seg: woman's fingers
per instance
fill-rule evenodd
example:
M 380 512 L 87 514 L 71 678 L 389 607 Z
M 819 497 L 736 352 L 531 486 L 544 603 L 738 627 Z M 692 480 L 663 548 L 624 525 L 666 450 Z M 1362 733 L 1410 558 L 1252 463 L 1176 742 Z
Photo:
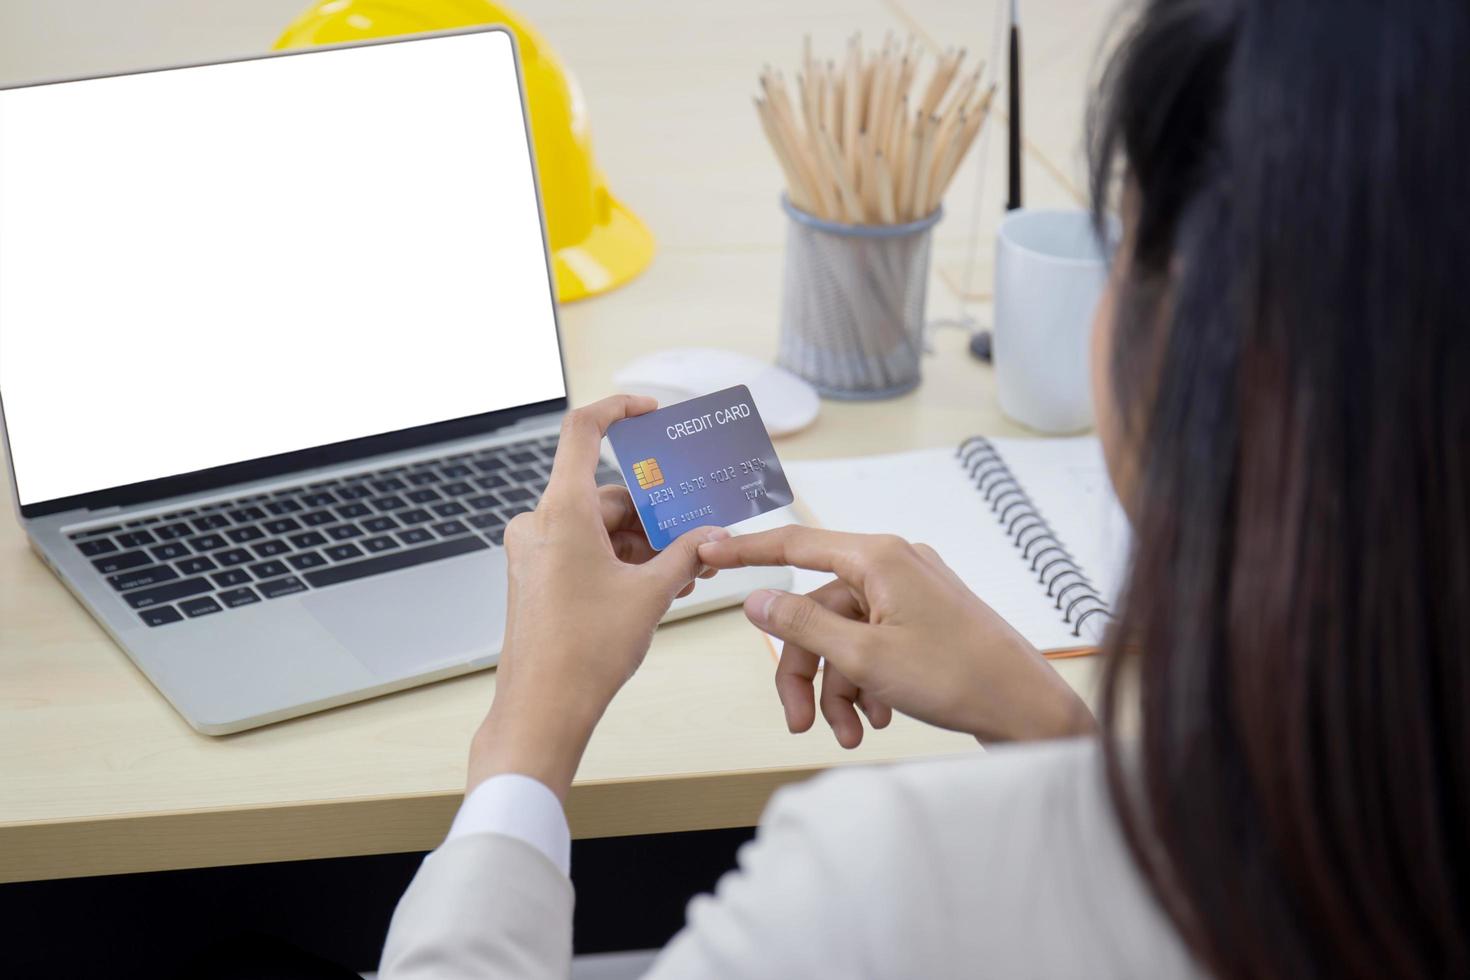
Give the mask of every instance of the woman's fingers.
M 858 706 L 867 717 L 872 727 L 876 730 L 885 729 L 892 721 L 892 707 L 864 692 L 860 692 L 857 702 Z
M 820 702 L 822 713 L 832 730 L 837 741 L 844 749 L 855 749 L 863 739 L 863 726 L 854 705 L 859 693 L 858 687 L 830 664 L 823 670 Z
M 789 731 L 796 733 L 806 732 L 815 720 L 814 680 L 818 672 L 820 661 L 819 656 L 795 641 L 788 641 L 784 646 L 775 679 L 778 695 L 782 703 Z M 864 616 L 851 591 L 838 580 L 826 584 L 804 597 L 839 616 L 851 619 L 860 619 Z
M 729 568 L 754 565 L 789 565 L 807 569 L 832 572 L 858 588 L 862 588 L 865 570 L 875 558 L 880 558 L 886 549 L 909 546 L 900 539 L 886 536 L 850 534 L 789 524 L 777 529 L 738 536 L 700 546 L 700 558 L 708 567 Z
M 598 487 L 598 502 L 603 524 L 610 536 L 619 531 L 635 531 L 643 535 L 640 521 L 628 490 L 619 484 Z
M 788 643 L 794 642 L 803 648 L 838 665 L 839 669 L 860 682 L 867 657 L 874 643 L 871 633 L 876 627 L 854 621 L 832 610 L 812 596 L 804 596 L 770 590 L 757 590 L 746 599 L 744 607 L 747 616 L 753 624 Z
M 794 642 L 785 643 L 775 673 L 775 684 L 783 709 L 788 729 L 793 734 L 803 733 L 810 729 L 815 719 L 815 699 L 813 687 L 819 664 L 819 657 Z
M 656 553 L 649 544 L 641 529 L 636 531 L 616 530 L 609 533 L 609 541 L 617 558 L 625 563 L 632 564 L 641 564 L 651 559 Z
M 623 486 L 609 485 L 598 488 L 598 500 L 603 524 L 613 545 L 615 553 L 620 560 L 630 563 L 641 563 L 649 560 L 657 554 L 647 542 L 646 535 L 628 490 Z M 715 576 L 718 570 L 704 566 L 697 577 L 707 579 Z M 689 590 L 685 589 L 680 595 L 687 595 Z

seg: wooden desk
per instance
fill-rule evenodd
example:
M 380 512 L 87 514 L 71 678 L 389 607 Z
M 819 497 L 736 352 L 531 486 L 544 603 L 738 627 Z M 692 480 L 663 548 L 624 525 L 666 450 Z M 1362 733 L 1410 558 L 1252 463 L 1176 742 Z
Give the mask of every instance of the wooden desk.
M 187 727 L 30 551 L 13 519 L 7 479 L 0 528 L 0 882 L 429 849 L 441 840 L 460 798 L 468 738 L 491 700 L 496 676 L 485 672 L 225 738 L 202 737 Z M 832 51 L 857 27 L 871 40 L 889 29 L 988 51 L 992 12 L 935 0 L 748 1 L 739 5 L 534 3 L 518 4 L 575 68 L 586 92 L 599 158 L 618 194 L 647 220 L 660 238 L 660 252 L 648 272 L 616 293 L 564 308 L 562 321 L 574 399 L 580 403 L 610 393 L 614 369 L 636 354 L 674 345 L 712 344 L 770 357 L 775 349 L 784 220 L 775 204 L 779 177 L 749 105 L 756 71 L 765 60 L 794 64 L 804 31 Z M 802 737 L 786 734 L 764 641 L 736 609 L 662 627 L 644 667 L 616 700 L 589 748 L 567 806 L 574 835 L 588 837 L 750 825 L 774 789 L 830 765 L 977 751 L 972 740 L 900 719 L 852 753 L 840 750 L 823 724 Z M 972 433 L 1016 434 L 996 410 L 990 370 L 966 356 L 964 331 L 939 329 L 920 389 L 901 400 L 861 404 L 827 402 L 815 427 L 778 445 L 788 460 L 953 444 Z M 1089 0 L 1053 0 L 1028 20 L 1028 203 L 1075 206 L 1084 78 L 1106 16 Z M 930 315 L 951 316 L 973 226 L 982 229 L 975 288 L 989 289 L 989 236 L 1004 192 L 1004 121 L 985 144 L 985 217 L 972 225 L 976 160 L 968 163 L 937 236 Z M 251 17 L 279 8 L 262 35 L 197 36 L 145 23 L 95 57 L 59 42 L 56 63 L 25 74 L 53 74 L 176 61 L 265 47 L 297 5 L 295 0 L 261 0 Z M 1082 659 L 1057 665 L 1088 696 L 1096 663 Z M 205 30 L 203 5 L 179 2 L 179 14 Z

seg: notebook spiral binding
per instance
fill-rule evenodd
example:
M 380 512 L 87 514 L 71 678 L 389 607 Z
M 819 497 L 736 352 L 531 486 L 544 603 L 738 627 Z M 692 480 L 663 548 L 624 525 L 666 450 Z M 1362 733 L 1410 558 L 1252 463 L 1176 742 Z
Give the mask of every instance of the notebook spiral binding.
M 1064 622 L 1072 628 L 1072 635 L 1080 637 L 1082 625 L 1093 616 L 1111 617 L 1110 608 L 1015 478 L 999 453 L 985 437 L 976 436 L 967 439 L 958 447 L 956 455 L 969 477 L 988 504 L 1014 545 L 1062 614 Z

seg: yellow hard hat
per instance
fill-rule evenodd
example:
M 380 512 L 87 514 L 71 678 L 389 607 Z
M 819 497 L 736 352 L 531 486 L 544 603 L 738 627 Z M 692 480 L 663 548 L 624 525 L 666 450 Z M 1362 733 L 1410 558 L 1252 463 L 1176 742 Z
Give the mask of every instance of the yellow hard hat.
M 515 33 L 519 48 L 558 296 L 563 303 L 606 291 L 628 281 L 645 268 L 654 254 L 654 239 L 645 225 L 610 194 L 604 177 L 594 163 L 582 94 L 575 81 L 543 39 L 515 13 L 489 0 L 319 0 L 288 26 L 276 43 L 276 49 L 343 42 L 493 23 L 504 24 Z

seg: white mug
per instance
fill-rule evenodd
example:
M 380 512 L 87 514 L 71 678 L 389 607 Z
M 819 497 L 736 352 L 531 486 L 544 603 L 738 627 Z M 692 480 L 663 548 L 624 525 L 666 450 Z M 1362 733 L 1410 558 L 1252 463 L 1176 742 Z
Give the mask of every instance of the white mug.
M 994 293 L 993 359 L 999 405 L 1003 413 L 1031 429 L 1050 434 L 1080 432 L 1093 424 L 1089 363 L 1089 335 L 1095 309 L 1108 275 L 1107 259 L 1097 239 L 1089 212 L 1078 210 L 1017 210 L 1004 217 L 998 231 Z

